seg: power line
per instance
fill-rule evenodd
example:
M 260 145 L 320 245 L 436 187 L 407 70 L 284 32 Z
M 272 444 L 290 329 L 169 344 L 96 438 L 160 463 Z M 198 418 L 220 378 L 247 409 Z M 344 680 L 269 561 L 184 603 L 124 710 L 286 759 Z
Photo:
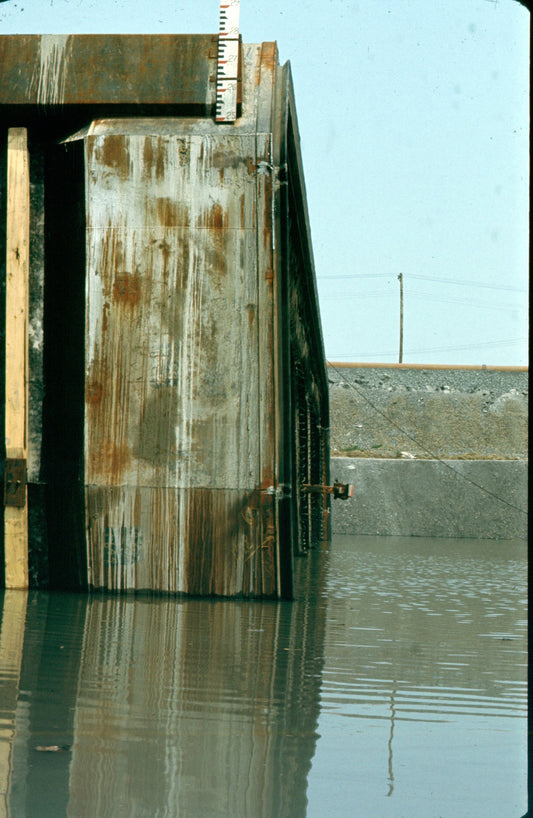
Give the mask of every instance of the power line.
M 435 302 L 461 304 L 479 308 L 495 309 L 500 311 L 509 311 L 524 310 L 528 309 L 528 304 L 525 303 L 513 305 L 491 304 L 487 302 L 481 302 L 462 299 L 448 298 L 443 298 L 424 291 L 409 292 L 410 298 L 424 297 L 425 300 L 429 300 Z
M 425 291 L 409 291 L 409 298 L 425 297 L 425 300 L 440 303 L 447 303 L 462 304 L 468 306 L 479 308 L 493 309 L 499 311 L 515 311 L 528 309 L 528 304 L 526 303 L 511 305 L 493 304 L 463 299 L 445 298 L 437 296 Z M 377 291 L 373 290 L 365 293 L 354 293 L 340 292 L 330 295 L 324 295 L 320 296 L 320 302 L 328 301 L 363 300 L 369 298 L 396 298 L 396 294 L 391 291 Z
M 386 298 L 394 297 L 396 300 L 396 294 L 391 291 L 387 292 L 382 290 L 373 290 L 366 293 L 357 294 L 351 293 L 351 294 L 339 292 L 332 295 L 320 296 L 320 301 L 329 300 L 350 299 L 350 300 L 354 299 L 375 298 L 379 297 Z
M 418 279 L 453 285 L 477 287 L 508 291 L 519 292 L 523 293 L 527 292 L 527 288 L 523 287 L 516 287 L 504 285 L 495 285 L 477 281 L 461 279 L 452 279 L 441 277 L 430 276 L 412 273 L 414 274 L 407 274 L 406 278 L 411 279 Z M 367 278 L 387 278 L 391 280 L 394 278 L 394 274 L 359 274 L 337 275 L 318 275 L 318 281 L 325 280 L 349 280 Z
M 471 280 L 460 280 L 429 276 L 418 274 L 410 274 L 409 277 L 411 278 L 432 281 L 449 284 L 467 286 L 472 286 L 493 289 L 518 292 L 526 292 L 526 288 L 501 285 L 496 285 L 473 281 Z
M 336 279 L 349 279 L 372 278 L 392 278 L 393 276 L 387 273 L 376 274 L 362 273 L 363 274 L 335 275 L 318 275 L 318 281 L 327 279 L 329 280 Z
M 338 368 L 328 361 L 328 366 L 335 371 L 340 378 L 359 395 L 381 416 L 393 427 L 398 430 L 433 459 L 467 482 L 476 487 L 489 496 L 494 498 L 503 504 L 523 514 L 528 514 L 527 511 L 509 502 L 480 484 L 463 474 L 434 453 L 397 423 L 396 423 L 384 412 L 365 395 L 363 391 L 359 389 L 340 372 Z

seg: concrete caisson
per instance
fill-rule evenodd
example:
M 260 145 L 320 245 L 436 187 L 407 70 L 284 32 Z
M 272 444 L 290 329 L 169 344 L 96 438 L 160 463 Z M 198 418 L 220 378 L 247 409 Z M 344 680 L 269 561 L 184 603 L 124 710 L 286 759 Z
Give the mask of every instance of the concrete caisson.
M 30 310 L 36 348 L 41 343 L 30 394 L 30 477 L 38 487 L 29 553 L 42 555 L 32 569 L 36 585 L 230 596 L 286 598 L 292 595 L 293 557 L 328 535 L 328 497 L 302 494 L 303 483 L 328 483 L 328 393 L 296 116 L 289 65 L 279 66 L 275 43 L 242 46 L 238 116 L 234 124 L 215 123 L 216 36 L 32 36 L 0 38 L 2 106 L 5 122 L 26 128 L 34 180 L 31 229 L 36 249 Z

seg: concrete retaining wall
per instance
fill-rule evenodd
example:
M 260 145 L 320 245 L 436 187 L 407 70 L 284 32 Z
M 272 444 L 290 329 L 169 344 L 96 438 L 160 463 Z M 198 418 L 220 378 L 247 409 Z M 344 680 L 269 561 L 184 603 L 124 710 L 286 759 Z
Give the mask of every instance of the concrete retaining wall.
M 334 534 L 357 534 L 499 539 L 527 538 L 527 464 L 523 461 L 471 460 L 449 460 L 443 461 L 333 457 L 331 461 L 331 478 L 354 485 L 354 499 L 345 501 L 332 500 L 332 530 Z
M 355 485 L 355 496 L 353 501 L 333 501 L 332 506 L 332 533 L 501 539 L 526 538 L 527 531 L 528 378 L 527 368 L 458 367 L 454 368 L 399 365 L 330 365 L 328 369 L 330 388 L 332 478 Z

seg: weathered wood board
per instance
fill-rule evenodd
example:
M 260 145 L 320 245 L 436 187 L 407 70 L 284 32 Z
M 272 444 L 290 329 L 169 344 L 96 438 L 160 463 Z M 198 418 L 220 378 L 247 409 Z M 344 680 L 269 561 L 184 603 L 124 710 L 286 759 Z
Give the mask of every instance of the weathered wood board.
M 7 162 L 6 283 L 6 318 L 5 341 L 6 353 L 5 376 L 5 440 L 7 461 L 17 461 L 24 465 L 22 471 L 18 476 L 22 498 L 13 503 L 7 499 L 10 489 L 9 485 L 5 486 L 6 502 L 4 517 L 5 588 L 28 588 L 28 519 L 25 468 L 27 457 L 28 401 L 28 341 L 30 206 L 29 161 L 27 141 L 27 132 L 25 128 L 10 128 L 8 134 Z M 6 467 L 6 483 L 9 475 Z

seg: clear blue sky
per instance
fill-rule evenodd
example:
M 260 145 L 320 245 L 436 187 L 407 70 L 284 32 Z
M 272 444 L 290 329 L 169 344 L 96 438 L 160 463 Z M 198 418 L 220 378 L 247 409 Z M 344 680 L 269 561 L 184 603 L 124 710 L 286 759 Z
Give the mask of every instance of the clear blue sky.
M 290 59 L 294 78 L 326 351 L 329 360 L 394 362 L 399 357 L 399 272 L 404 276 L 404 362 L 412 363 L 526 365 L 528 350 L 529 143 L 529 12 L 515 0 L 278 0 L 241 0 L 241 32 L 246 43 L 277 39 L 282 62 Z M 219 0 L 8 0 L 0 4 L 0 33 L 123 32 L 217 33 Z

